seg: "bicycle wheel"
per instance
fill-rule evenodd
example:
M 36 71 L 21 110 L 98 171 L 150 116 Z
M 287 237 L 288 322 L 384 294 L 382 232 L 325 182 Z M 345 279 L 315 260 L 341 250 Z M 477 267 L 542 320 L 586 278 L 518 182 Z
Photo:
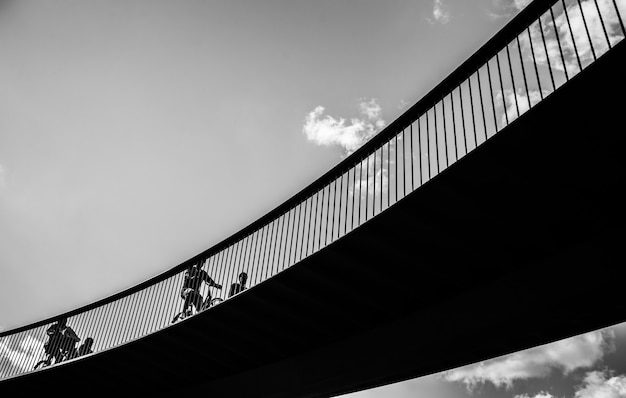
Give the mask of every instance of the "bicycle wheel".
M 47 360 L 41 360 L 35 365 L 34 369 L 43 368 L 51 365 L 50 364 Z
M 224 301 L 222 298 L 216 297 L 217 298 L 213 298 L 210 302 L 210 307 L 211 307 Z

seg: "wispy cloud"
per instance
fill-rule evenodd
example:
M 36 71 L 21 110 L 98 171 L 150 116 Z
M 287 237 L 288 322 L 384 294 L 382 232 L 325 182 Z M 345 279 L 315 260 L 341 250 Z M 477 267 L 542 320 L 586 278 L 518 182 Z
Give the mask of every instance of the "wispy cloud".
M 541 93 L 537 90 L 529 90 L 528 94 L 519 88 L 515 94 L 512 89 L 504 89 L 504 101 L 502 91 L 498 90 L 495 97 L 496 109 L 500 115 L 500 122 L 502 126 L 506 125 L 508 120 L 509 123 L 527 111 L 541 100 Z M 544 98 L 549 93 L 544 90 L 543 94 Z M 504 104 L 506 104 L 506 116 L 504 112 Z
M 322 105 L 318 106 L 306 116 L 303 127 L 303 132 L 308 140 L 318 145 L 325 146 L 337 145 L 343 148 L 346 154 L 350 154 L 371 138 L 374 134 L 385 126 L 385 122 L 382 118 L 382 109 L 375 99 L 366 100 L 362 99 L 359 103 L 359 117 L 351 118 L 349 122 L 343 117 L 336 118 L 330 115 L 325 114 L 325 109 Z
M 513 398 L 555 398 L 553 395 L 547 392 L 543 392 L 543 391 L 533 396 L 530 396 L 526 394 L 518 395 L 517 395 Z
M 626 397 L 626 376 L 623 375 L 611 377 L 608 371 L 593 371 L 587 373 L 584 379 L 583 385 L 576 391 L 575 398 L 622 398 Z
M 20 341 L 13 345 L 6 342 L 0 342 L 0 369 L 2 369 L 1 377 L 9 376 L 24 371 L 31 370 L 43 353 L 43 346 L 44 342 L 28 334 Z
M 432 18 L 427 18 L 429 22 L 433 24 L 436 23 L 447 24 L 451 19 L 450 8 L 448 5 L 444 4 L 442 0 L 435 0 L 433 7 Z
M 517 10 L 521 10 L 526 7 L 526 6 L 532 2 L 532 0 L 513 0 L 513 4 L 514 6 Z
M 576 1 L 567 7 L 567 14 L 562 11 L 555 15 L 554 24 L 549 13 L 545 14 L 540 18 L 543 26 L 543 37 L 537 23 L 531 25 L 530 30 L 531 39 L 526 35 L 521 35 L 520 40 L 525 57 L 528 61 L 532 59 L 530 40 L 532 40 L 536 62 L 546 65 L 549 61 L 552 68 L 562 71 L 566 68 L 569 73 L 573 74 L 579 72 L 578 58 L 583 65 L 592 60 L 594 50 L 597 56 L 607 51 L 608 46 L 602 23 L 598 14 L 595 3 L 591 0 L 582 0 L 579 5 Z M 623 36 L 615 7 L 616 3 L 621 10 L 626 10 L 626 0 L 616 0 L 615 4 L 610 0 L 597 0 L 603 19 L 607 34 L 612 45 L 619 41 Z M 560 48 L 563 52 L 564 65 Z M 545 38 L 545 49 L 543 42 Z
M 585 334 L 527 350 L 507 356 L 486 361 L 447 372 L 442 375 L 443 379 L 452 382 L 463 382 L 470 390 L 479 384 L 489 382 L 498 387 L 511 387 L 514 381 L 535 378 L 544 378 L 548 376 L 555 370 L 560 370 L 566 375 L 577 369 L 589 368 L 601 360 L 606 352 L 614 351 L 614 332 L 610 330 L 604 330 Z

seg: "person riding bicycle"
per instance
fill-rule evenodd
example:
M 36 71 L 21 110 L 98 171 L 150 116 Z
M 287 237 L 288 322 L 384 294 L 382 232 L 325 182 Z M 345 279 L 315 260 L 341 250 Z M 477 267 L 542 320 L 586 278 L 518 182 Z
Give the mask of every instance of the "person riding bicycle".
M 200 262 L 190 266 L 185 272 L 183 285 L 180 294 L 184 300 L 183 313 L 187 316 L 191 315 L 190 305 L 194 305 L 196 314 L 202 307 L 203 301 L 203 297 L 200 293 L 200 288 L 203 281 L 211 287 L 215 287 L 218 289 L 222 289 L 221 285 L 216 283 L 202 268 L 202 263 Z M 211 301 L 211 294 L 209 290 L 208 293 L 207 301 Z
M 235 283 L 231 284 L 230 290 L 229 293 L 229 297 L 231 297 L 241 292 L 247 288 L 246 285 L 247 279 L 248 277 L 246 272 L 241 272 L 238 277 L 239 281 L 239 283 Z
M 55 361 L 55 364 L 61 362 L 64 358 L 72 357 L 76 349 L 76 343 L 81 340 L 76 334 L 71 327 L 67 326 L 67 317 L 62 317 L 54 324 L 49 327 L 46 332 L 49 338 L 48 342 L 44 344 L 44 350 L 47 355 L 47 359 L 43 361 L 46 365 L 50 366 L 53 357 Z

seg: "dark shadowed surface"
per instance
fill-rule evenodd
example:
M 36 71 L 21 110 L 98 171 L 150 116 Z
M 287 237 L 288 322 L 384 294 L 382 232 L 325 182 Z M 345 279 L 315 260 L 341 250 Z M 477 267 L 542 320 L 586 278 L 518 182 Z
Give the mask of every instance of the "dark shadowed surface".
M 0 393 L 41 394 L 62 388 L 65 395 L 76 396 L 92 391 L 110 395 L 156 396 L 188 393 L 240 397 L 313 397 L 333 395 L 441 371 L 626 321 L 626 308 L 622 296 L 623 284 L 617 273 L 625 262 L 623 250 L 626 195 L 622 192 L 626 181 L 623 116 L 626 81 L 623 76 L 626 48 L 623 42 L 493 138 L 384 213 L 309 258 L 231 300 L 204 313 L 159 332 L 114 349 L 38 372 L 0 382 Z

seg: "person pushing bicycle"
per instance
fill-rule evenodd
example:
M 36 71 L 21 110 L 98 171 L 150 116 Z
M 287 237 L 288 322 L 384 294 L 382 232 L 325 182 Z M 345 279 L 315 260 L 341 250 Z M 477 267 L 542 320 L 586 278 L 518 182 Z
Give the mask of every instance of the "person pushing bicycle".
M 189 317 L 191 314 L 190 305 L 194 305 L 196 314 L 202 308 L 203 302 L 203 297 L 200 292 L 200 288 L 203 282 L 207 283 L 210 287 L 215 287 L 221 290 L 222 285 L 218 284 L 210 277 L 206 271 L 202 270 L 202 263 L 198 262 L 190 266 L 185 272 L 183 284 L 180 294 L 184 301 L 183 309 L 182 313 Z M 209 289 L 208 294 L 207 301 L 211 301 L 211 294 Z
M 45 331 L 49 339 L 47 343 L 44 344 L 44 348 L 47 358 L 36 365 L 35 368 L 42 364 L 47 366 L 51 365 L 53 358 L 56 364 L 70 357 L 74 354 L 76 344 L 80 339 L 71 327 L 67 326 L 67 317 L 62 317 Z

